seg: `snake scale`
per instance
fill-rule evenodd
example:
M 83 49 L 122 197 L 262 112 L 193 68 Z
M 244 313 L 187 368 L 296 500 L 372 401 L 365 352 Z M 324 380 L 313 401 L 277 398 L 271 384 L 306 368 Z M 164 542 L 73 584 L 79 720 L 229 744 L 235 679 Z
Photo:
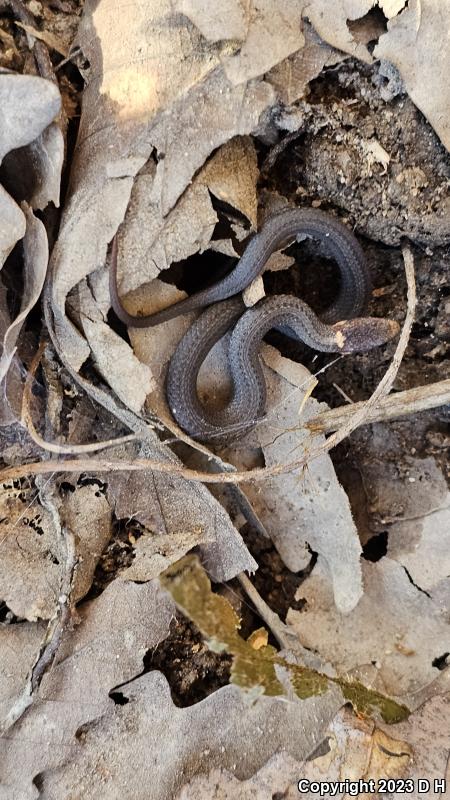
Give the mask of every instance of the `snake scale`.
M 262 339 L 269 330 L 275 329 L 319 351 L 344 353 L 365 351 L 387 342 L 398 333 L 399 327 L 395 321 L 361 316 L 365 311 L 371 292 L 371 282 L 363 252 L 353 233 L 334 217 L 317 209 L 289 208 L 272 215 L 250 241 L 234 270 L 217 283 L 167 308 L 147 316 L 132 316 L 124 309 L 117 291 L 117 243 L 113 241 L 110 276 L 111 304 L 117 316 L 129 327 L 154 326 L 195 309 L 209 306 L 186 332 L 172 357 L 167 374 L 166 393 L 171 412 L 181 427 L 193 437 L 222 444 L 247 432 L 265 414 L 266 388 L 259 353 Z M 239 294 L 261 273 L 271 253 L 307 237 L 317 240 L 323 245 L 327 255 L 335 260 L 340 272 L 340 286 L 336 299 L 320 318 L 300 299 L 286 295 L 266 297 L 248 310 Z M 233 326 L 228 352 L 228 360 L 232 381 L 231 397 L 224 408 L 213 412 L 205 409 L 197 395 L 197 377 L 201 365 L 214 345 Z

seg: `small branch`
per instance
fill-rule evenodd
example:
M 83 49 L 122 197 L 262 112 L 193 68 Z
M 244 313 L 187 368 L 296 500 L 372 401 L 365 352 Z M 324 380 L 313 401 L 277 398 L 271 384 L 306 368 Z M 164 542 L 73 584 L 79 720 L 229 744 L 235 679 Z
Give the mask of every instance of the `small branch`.
M 64 531 L 66 547 L 66 561 L 65 570 L 61 580 L 60 591 L 57 607 L 53 616 L 48 623 L 47 630 L 38 655 L 31 669 L 22 693 L 17 699 L 5 718 L 0 724 L 0 734 L 3 734 L 12 727 L 32 703 L 44 676 L 53 663 L 64 633 L 67 629 L 72 615 L 72 609 L 71 596 L 73 588 L 77 559 L 75 545 L 75 539 L 71 531 L 65 527 Z
M 75 459 L 68 461 L 51 460 L 7 468 L 0 472 L 0 483 L 30 475 L 42 474 L 52 472 L 114 472 L 150 470 L 180 476 L 191 481 L 209 483 L 243 483 L 256 482 L 300 469 L 306 464 L 328 452 L 358 427 L 363 424 L 374 407 L 390 392 L 407 346 L 414 318 L 416 302 L 416 292 L 413 257 L 410 248 L 406 244 L 402 249 L 408 289 L 406 317 L 393 358 L 385 374 L 369 399 L 332 435 L 325 441 L 309 449 L 304 448 L 304 454 L 296 460 L 271 466 L 244 471 L 211 473 L 189 469 L 181 465 L 147 459 L 124 460 L 120 462 L 96 459 Z
M 439 407 L 450 403 L 450 378 L 449 379 L 418 387 L 389 395 L 381 400 L 368 414 L 364 424 L 385 421 Z M 357 411 L 364 406 L 364 401 L 355 403 L 350 406 L 344 406 L 323 412 L 308 421 L 305 425 L 312 433 L 328 433 L 336 430 Z

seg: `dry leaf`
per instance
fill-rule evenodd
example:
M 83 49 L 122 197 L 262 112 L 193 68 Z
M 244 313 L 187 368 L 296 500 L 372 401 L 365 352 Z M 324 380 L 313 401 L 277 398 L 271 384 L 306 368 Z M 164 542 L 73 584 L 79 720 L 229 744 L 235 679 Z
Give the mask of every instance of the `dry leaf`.
M 132 580 L 140 582 L 156 578 L 172 564 L 176 562 L 192 549 L 204 543 L 208 534 L 199 527 L 198 530 L 173 532 L 167 535 L 151 533 L 144 533 L 136 542 L 134 546 L 134 559 L 132 565 L 123 571 L 120 576 L 123 580 Z M 213 542 L 213 537 L 209 540 Z
M 234 52 L 228 53 L 222 50 L 221 57 L 226 76 L 232 84 L 237 85 L 268 72 L 273 66 L 300 48 L 304 42 L 301 30 L 301 7 L 297 0 L 260 0 L 257 4 L 252 0 L 247 5 L 244 12 L 243 5 L 239 0 L 229 3 L 229 20 L 221 27 L 224 17 L 224 9 L 213 4 L 195 3 L 190 0 L 177 0 L 177 8 L 188 16 L 195 26 L 211 41 L 235 38 L 229 33 L 239 31 L 239 46 L 234 48 Z
M 276 698 L 259 697 L 248 703 L 236 687 L 224 687 L 201 702 L 187 708 L 178 708 L 173 705 L 167 680 L 159 672 L 152 672 L 119 689 L 128 701 L 85 729 L 76 754 L 72 752 L 72 763 L 56 771 L 46 771 L 42 777 L 43 796 L 48 800 L 67 800 L 77 793 L 87 800 L 101 797 L 106 800 L 129 795 L 135 800 L 148 800 L 150 786 L 152 800 L 164 800 L 175 795 L 185 782 L 216 767 L 222 767 L 233 772 L 238 779 L 244 779 L 259 769 L 275 753 L 284 751 L 298 760 L 306 757 L 321 741 L 323 730 L 338 708 L 337 700 L 331 695 L 306 700 L 301 704 L 284 702 Z
M 118 708 L 109 696 L 109 692 L 142 672 L 144 654 L 166 637 L 173 612 L 173 605 L 155 583 L 136 584 L 117 581 L 109 585 L 100 597 L 79 608 L 79 623 L 72 632 L 67 632 L 52 669 L 44 678 L 35 701 L 6 737 L 0 738 L 0 780 L 2 785 L 8 787 L 9 797 L 35 797 L 32 781 L 40 772 L 71 760 L 80 745 L 83 727 L 110 710 L 113 718 Z M 7 667 L 23 674 L 33 662 L 33 649 L 36 643 L 35 628 L 26 627 L 22 640 L 22 649 L 14 648 L 14 660 Z M 3 631 L 3 645 L 8 649 L 8 636 L 13 648 L 17 642 L 16 625 L 11 625 Z M 18 681 L 7 680 L 8 691 L 3 697 L 2 708 L 6 707 L 9 693 L 11 706 L 18 690 Z M 129 730 L 127 738 L 129 742 L 135 741 Z M 5 685 L 3 676 L 0 685 Z
M 371 63 L 373 59 L 367 47 L 353 36 L 348 23 L 363 18 L 375 4 L 375 0 L 335 0 L 331 14 L 328 0 L 309 0 L 303 11 L 304 16 L 309 20 L 322 39 L 338 49 L 358 58 L 367 63 Z
M 203 557 L 209 573 L 218 581 L 226 581 L 243 571 L 254 571 L 257 566 L 223 508 L 203 485 L 187 482 L 182 478 L 149 472 L 147 473 L 111 474 L 108 483 L 108 496 L 115 501 L 115 516 L 121 519 L 135 518 L 153 533 L 163 535 L 166 542 L 174 535 L 173 547 L 183 554 L 196 544 L 200 544 Z M 152 457 L 152 453 L 147 444 L 143 444 L 139 452 L 139 457 Z M 144 565 L 138 564 L 139 569 L 145 570 L 145 563 L 154 571 L 155 560 L 144 558 Z M 146 545 L 138 546 L 138 552 L 142 549 Z M 159 455 L 160 460 L 169 456 Z M 155 546 L 159 537 L 155 537 Z
M 305 647 L 314 649 L 326 661 L 330 661 L 340 674 L 347 674 L 360 668 L 375 665 L 371 673 L 372 686 L 391 696 L 399 697 L 414 693 L 431 683 L 439 672 L 432 662 L 450 649 L 450 629 L 448 618 L 449 609 L 439 609 L 431 599 L 412 584 L 406 572 L 398 563 L 386 557 L 375 563 L 363 562 L 364 593 L 357 607 L 349 615 L 343 616 L 336 610 L 329 580 L 325 575 L 319 559 L 312 573 L 299 588 L 296 599 L 305 599 L 307 604 L 300 613 L 290 609 L 287 620 L 297 633 L 301 642 Z
M 106 324 L 87 286 L 84 282 L 80 288 L 78 296 L 80 319 L 80 325 L 86 336 L 86 340 L 90 344 L 94 361 L 99 373 L 113 386 L 117 395 L 128 407 L 138 413 L 142 408 L 147 395 L 154 390 L 156 385 L 151 370 L 136 357 L 125 342 L 113 332 L 111 328 Z
M 302 26 L 305 39 L 304 47 L 277 64 L 267 73 L 266 78 L 276 89 L 283 101 L 288 105 L 292 104 L 305 95 L 309 82 L 318 76 L 324 67 L 340 62 L 345 56 L 341 51 L 334 48 L 321 39 L 309 23 L 305 19 Z
M 26 203 L 22 203 L 22 207 L 26 220 L 26 232 L 23 240 L 24 260 L 24 286 L 20 312 L 4 333 L 2 345 L 2 354 L 0 360 L 0 384 L 6 375 L 15 352 L 17 342 L 21 329 L 28 314 L 39 298 L 44 284 L 48 261 L 48 244 L 46 231 L 42 222 L 35 217 L 31 209 Z
M 154 168 L 140 173 L 135 180 L 125 223 L 119 237 L 118 284 L 121 295 L 157 277 L 160 271 L 166 269 L 174 262 L 182 261 L 197 252 L 202 252 L 208 248 L 218 218 L 211 202 L 210 193 L 247 217 L 251 223 L 252 227 L 256 227 L 256 211 L 257 207 L 256 184 L 258 175 L 255 146 L 250 138 L 237 136 L 221 147 L 197 174 L 171 212 L 163 216 L 161 206 L 162 183 L 165 179 L 165 170 Z M 120 263 L 124 259 L 128 269 L 123 275 Z
M 26 145 L 35 140 L 52 121 L 60 111 L 61 103 L 58 87 L 50 81 L 39 77 L 28 75 L 7 74 L 0 74 L 0 106 L 2 110 L 2 125 L 0 133 L 0 161 L 12 150 Z
M 347 709 L 343 707 L 332 721 L 327 732 L 327 748 L 324 753 L 302 765 L 301 776 L 304 780 L 333 782 L 346 781 L 374 781 L 376 788 L 380 779 L 406 777 L 411 769 L 412 753 L 408 743 L 399 739 L 398 725 L 390 726 L 386 733 L 368 719 L 358 718 Z M 368 786 L 366 791 L 359 792 L 368 798 L 379 797 L 377 791 L 371 791 Z M 340 790 L 333 796 L 330 791 L 323 794 L 327 797 L 334 796 L 342 798 L 352 796 Z
M 285 800 L 298 800 L 298 791 L 297 786 L 298 776 L 302 774 L 303 764 L 284 752 L 280 752 L 271 757 L 265 765 L 249 778 L 240 780 L 233 775 L 231 770 L 215 768 L 195 777 L 184 785 L 176 795 L 174 800 L 237 800 L 265 800 L 281 797 Z
M 60 194 L 61 176 L 64 159 L 64 138 L 60 128 L 56 123 L 52 123 L 43 131 L 41 135 L 28 146 L 27 155 L 33 168 L 35 178 L 33 195 L 29 198 L 29 204 L 35 209 L 43 210 L 50 202 L 59 207 L 60 201 Z
M 26 218 L 23 212 L 20 208 L 0 184 L 0 212 L 2 220 L 2 225 L 0 229 L 0 270 L 16 242 L 25 236 L 26 224 Z M 4 328 L 2 327 L 2 334 L 4 334 Z
M 65 544 L 51 512 L 47 508 L 45 502 L 39 502 L 35 490 L 17 490 L 4 488 L 1 495 L 0 552 L 0 597 L 18 617 L 30 620 L 52 617 L 60 590 L 61 572 L 65 564 Z M 80 560 L 74 585 L 74 598 L 79 599 L 87 593 L 90 587 L 97 562 L 110 537 L 111 514 L 108 502 L 95 485 L 78 487 L 63 498 L 61 515 L 76 537 L 76 550 Z
M 405 455 L 399 465 L 397 455 L 389 457 L 386 451 L 390 443 L 395 446 L 396 438 L 386 424 L 376 424 L 373 429 L 373 445 L 367 448 L 366 457 L 361 457 L 358 465 L 361 471 L 367 496 L 367 506 L 371 519 L 371 526 L 376 530 L 385 530 L 387 524 L 418 519 L 448 506 L 448 491 L 445 477 L 433 458 L 429 457 L 421 459 Z M 376 444 L 378 453 L 374 453 L 373 449 Z
M 442 782 L 448 769 L 450 717 L 450 693 L 440 696 L 434 697 L 422 705 L 406 722 L 400 723 L 387 731 L 391 735 L 395 729 L 395 735 L 407 742 L 412 751 L 413 759 L 406 775 L 414 780 L 414 791 L 408 796 L 415 800 L 423 800 L 424 795 L 431 798 L 442 797 L 446 793 L 441 784 L 435 787 L 435 781 Z M 430 782 L 429 790 L 425 792 L 419 790 L 418 779 L 424 779 Z
M 421 518 L 397 523 L 389 528 L 388 553 L 389 557 L 402 564 L 407 571 L 415 585 L 423 591 L 428 592 L 450 576 L 450 493 L 447 497 L 448 505 Z
M 257 229 L 257 208 L 258 202 L 256 188 L 259 174 L 256 149 L 252 138 L 248 136 L 238 136 L 231 139 L 220 148 L 207 163 L 200 174 L 200 179 L 214 196 L 245 216 L 249 221 L 253 230 Z
M 121 36 L 117 38 L 108 1 L 95 8 L 87 5 L 78 41 L 90 61 L 93 76 L 85 90 L 79 142 L 73 166 L 72 192 L 62 222 L 60 236 L 54 251 L 53 311 L 58 339 L 70 364 L 77 370 L 89 354 L 89 347 L 64 316 L 65 298 L 72 287 L 105 261 L 106 247 L 124 216 L 131 192 L 134 178 L 154 152 L 157 166 L 147 172 L 150 178 L 142 176 L 142 196 L 151 188 L 153 203 L 158 206 L 157 218 L 163 219 L 186 189 L 213 150 L 236 135 L 246 135 L 257 126 L 261 114 L 274 99 L 273 89 L 263 82 L 232 87 L 224 75 L 219 58 L 185 18 L 175 21 L 168 1 L 162 4 L 138 6 L 122 22 Z M 190 248 L 206 245 L 216 218 L 208 211 L 209 219 L 200 218 L 200 231 L 192 237 L 192 223 L 189 215 L 182 220 L 184 227 L 189 224 Z M 154 276 L 147 270 L 125 288 L 135 287 Z M 152 59 L 132 58 L 132 52 L 146 52 L 151 41 Z M 206 209 L 210 208 L 206 189 L 202 187 L 200 193 L 208 202 Z M 147 235 L 143 252 L 155 239 Z M 179 233 L 170 245 L 179 247 Z M 152 255 L 165 267 L 156 250 Z M 164 254 L 163 240 L 160 252 Z

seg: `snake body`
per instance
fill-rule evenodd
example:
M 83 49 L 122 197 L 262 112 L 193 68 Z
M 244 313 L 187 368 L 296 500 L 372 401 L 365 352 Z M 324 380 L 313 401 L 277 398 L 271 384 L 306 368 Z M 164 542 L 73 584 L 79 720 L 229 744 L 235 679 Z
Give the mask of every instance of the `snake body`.
M 338 220 L 317 209 L 287 209 L 270 217 L 259 232 L 252 238 L 234 270 L 219 282 L 176 304 L 149 316 L 132 316 L 123 307 L 117 292 L 117 245 L 113 244 L 110 283 L 111 302 L 117 316 L 130 327 L 146 327 L 156 325 L 205 305 L 211 305 L 189 329 L 179 344 L 170 362 L 166 385 L 167 398 L 172 414 L 183 429 L 196 438 L 222 443 L 249 430 L 264 413 L 266 400 L 266 387 L 259 356 L 260 341 L 268 331 L 274 328 L 322 352 L 345 352 L 364 351 L 387 341 L 398 333 L 398 323 L 389 320 L 373 318 L 357 318 L 364 312 L 370 295 L 371 283 L 363 252 L 353 234 Z M 252 308 L 247 310 L 241 297 L 235 297 L 261 273 L 270 255 L 277 250 L 306 237 L 319 240 L 330 257 L 334 258 L 340 270 L 340 288 L 334 303 L 318 318 L 311 308 L 298 298 L 284 295 L 265 298 Z M 230 399 L 225 408 L 215 412 L 206 411 L 197 394 L 197 379 L 199 370 L 209 350 L 234 325 L 228 352 L 228 358 L 233 387 Z

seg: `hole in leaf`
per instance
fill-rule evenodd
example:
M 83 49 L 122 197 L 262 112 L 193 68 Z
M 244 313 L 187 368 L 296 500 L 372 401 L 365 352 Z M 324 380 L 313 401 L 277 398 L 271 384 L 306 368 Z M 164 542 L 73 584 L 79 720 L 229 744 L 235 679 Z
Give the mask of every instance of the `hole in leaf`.
M 367 561 L 376 562 L 386 555 L 388 542 L 388 531 L 383 531 L 377 534 L 376 534 L 369 539 L 363 547 L 363 556 Z
M 440 656 L 435 658 L 432 662 L 432 666 L 436 668 L 441 671 L 445 669 L 448 665 L 448 660 L 447 662 L 448 657 L 450 654 L 449 652 L 445 652 Z
M 380 36 L 387 31 L 387 19 L 383 12 L 379 7 L 375 7 L 362 17 L 355 20 L 347 20 L 347 26 L 354 40 L 359 43 L 366 44 L 371 53 Z
M 126 697 L 122 692 L 118 691 L 113 691 L 109 693 L 109 697 L 113 700 L 115 704 L 120 705 L 125 705 L 129 703 L 129 698 Z

